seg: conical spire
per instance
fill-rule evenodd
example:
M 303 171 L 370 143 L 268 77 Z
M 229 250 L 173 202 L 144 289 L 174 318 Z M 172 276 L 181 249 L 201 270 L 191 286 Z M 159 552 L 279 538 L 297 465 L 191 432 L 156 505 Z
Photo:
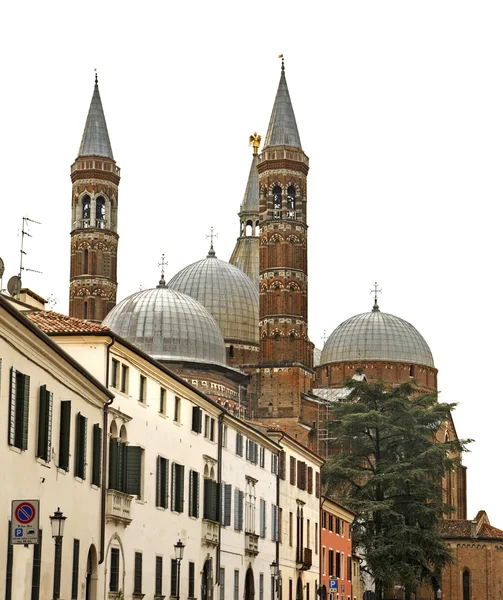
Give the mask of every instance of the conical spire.
M 259 178 L 257 166 L 259 154 L 254 154 L 253 156 L 245 192 L 241 206 L 241 212 L 250 212 L 259 214 Z
M 286 145 L 296 147 L 301 149 L 301 143 L 294 112 L 290 97 L 285 75 L 284 62 L 282 62 L 282 67 L 279 85 L 273 108 L 265 141 L 263 148 L 271 146 L 279 146 Z
M 105 118 L 98 87 L 98 79 L 96 74 L 95 81 L 95 85 L 90 107 L 79 151 L 78 156 L 101 156 L 113 159 L 113 154 L 109 137 Z

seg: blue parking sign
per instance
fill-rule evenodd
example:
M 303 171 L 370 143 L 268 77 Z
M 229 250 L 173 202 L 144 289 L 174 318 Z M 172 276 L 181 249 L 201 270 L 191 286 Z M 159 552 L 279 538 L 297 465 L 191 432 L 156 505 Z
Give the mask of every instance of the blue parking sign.
M 337 591 L 338 589 L 338 580 L 336 579 L 330 579 L 329 582 L 329 588 L 332 592 L 334 590 Z

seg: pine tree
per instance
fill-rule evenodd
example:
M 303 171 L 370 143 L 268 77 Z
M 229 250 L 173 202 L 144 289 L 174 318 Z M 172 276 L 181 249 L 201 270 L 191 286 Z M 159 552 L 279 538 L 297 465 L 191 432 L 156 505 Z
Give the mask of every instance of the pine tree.
M 456 467 L 469 440 L 438 440 L 437 436 L 440 426 L 450 419 L 454 404 L 439 403 L 435 394 L 420 393 L 412 382 L 389 388 L 382 382 L 372 383 L 355 378 L 345 382 L 349 392 L 346 400 L 334 403 L 329 424 L 336 454 L 325 466 L 323 475 L 327 494 L 340 500 L 356 513 L 353 529 L 353 547 L 363 554 L 365 561 L 364 568 L 374 580 L 377 598 L 382 598 L 385 589 L 397 583 L 404 586 L 407 599 L 421 583 L 433 580 L 450 560 L 450 554 L 438 531 L 438 522 L 449 508 L 443 505 L 441 483 L 446 472 Z

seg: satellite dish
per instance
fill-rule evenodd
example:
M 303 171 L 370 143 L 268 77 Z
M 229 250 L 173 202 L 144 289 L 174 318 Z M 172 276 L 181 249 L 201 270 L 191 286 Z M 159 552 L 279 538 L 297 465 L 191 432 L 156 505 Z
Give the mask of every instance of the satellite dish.
M 7 286 L 8 291 L 12 297 L 18 295 L 21 289 L 21 278 L 18 276 L 12 276 L 9 280 Z
M 2 278 L 4 273 L 4 271 L 5 269 L 3 260 L 0 257 L 0 278 Z

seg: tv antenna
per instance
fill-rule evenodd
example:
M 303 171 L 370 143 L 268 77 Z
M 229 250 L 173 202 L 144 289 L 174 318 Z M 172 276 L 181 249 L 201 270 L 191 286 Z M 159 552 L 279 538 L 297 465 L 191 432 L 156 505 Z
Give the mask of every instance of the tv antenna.
M 32 237 L 32 236 L 27 229 L 28 227 L 28 223 L 41 224 L 40 222 L 34 220 L 27 217 L 23 217 L 22 220 L 21 246 L 20 253 L 20 265 L 19 272 L 18 276 L 20 281 L 23 270 L 37 273 L 42 273 L 41 271 L 33 269 L 28 268 L 23 266 L 23 257 L 27 254 L 24 248 L 24 240 L 25 236 Z

